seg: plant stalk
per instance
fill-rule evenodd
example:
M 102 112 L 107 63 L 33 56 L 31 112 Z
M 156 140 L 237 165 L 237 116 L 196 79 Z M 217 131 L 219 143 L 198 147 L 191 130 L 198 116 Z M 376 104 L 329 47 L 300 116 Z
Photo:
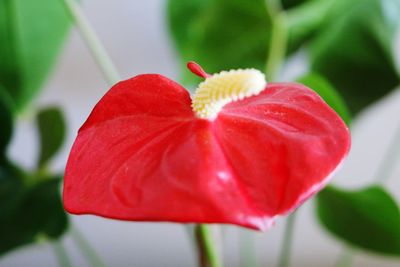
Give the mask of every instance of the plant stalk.
M 72 20 L 80 32 L 97 64 L 99 66 L 109 85 L 113 85 L 121 79 L 113 63 L 90 24 L 85 15 L 79 4 L 74 0 L 62 0 Z
M 222 267 L 221 261 L 218 256 L 218 252 L 214 244 L 211 232 L 209 226 L 204 224 L 200 224 L 195 226 L 195 234 L 197 243 L 199 258 L 199 267 Z
M 400 124 L 399 124 L 396 129 L 385 155 L 384 155 L 380 165 L 376 174 L 375 179 L 376 183 L 382 184 L 386 182 L 390 177 L 390 175 L 393 171 L 396 166 L 396 160 L 399 156 L 400 150 Z
M 72 267 L 72 265 L 67 255 L 65 248 L 61 242 L 61 240 L 57 240 L 57 241 L 52 242 L 51 246 L 56 256 L 60 267 Z
M 121 79 L 113 63 L 89 22 L 79 4 L 74 0 L 62 0 L 67 12 L 78 29 L 87 46 L 109 85 L 113 85 Z M 76 227 L 71 227 L 72 236 L 79 247 L 93 267 L 105 267 L 105 265 L 90 244 L 79 231 Z
M 83 235 L 75 226 L 71 226 L 71 231 L 72 237 L 82 253 L 84 254 L 90 265 L 90 266 L 95 267 L 106 267 L 106 266 L 94 249 L 93 249 L 88 241 Z
M 239 234 L 240 234 L 239 238 L 240 242 L 240 266 L 251 267 L 258 267 L 258 263 L 256 259 L 256 249 L 254 237 L 254 233 L 247 231 L 242 230 Z
M 337 261 L 335 265 L 337 267 L 349 267 L 352 265 L 354 257 L 354 255 L 350 249 L 346 247 L 344 247 L 342 252 Z
M 286 53 L 288 35 L 287 31 L 286 13 L 282 9 L 278 0 L 267 0 L 266 4 L 272 21 L 272 25 L 270 45 L 267 54 L 266 66 L 265 73 L 269 81 L 275 81 L 283 63 Z
M 296 213 L 295 212 L 288 216 L 285 227 L 283 241 L 281 251 L 279 258 L 278 265 L 280 267 L 289 267 L 290 265 L 290 259 L 291 249 L 293 238 L 293 234 L 294 230 Z

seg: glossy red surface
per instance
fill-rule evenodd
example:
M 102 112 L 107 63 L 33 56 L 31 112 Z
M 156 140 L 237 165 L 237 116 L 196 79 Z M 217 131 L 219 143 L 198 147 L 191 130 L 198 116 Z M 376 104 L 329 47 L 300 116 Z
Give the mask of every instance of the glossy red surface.
M 176 83 L 158 74 L 146 74 L 118 83 L 100 100 L 81 129 L 72 148 L 66 168 L 63 197 L 66 210 L 75 214 L 94 214 L 111 218 L 135 221 L 167 221 L 187 223 L 230 223 L 261 230 L 268 228 L 275 216 L 290 212 L 322 187 L 347 154 L 350 147 L 350 137 L 348 129 L 336 113 L 312 90 L 300 84 L 288 83 L 270 83 L 261 94 L 226 105 L 214 121 L 198 119 L 191 109 L 191 100 L 187 91 Z

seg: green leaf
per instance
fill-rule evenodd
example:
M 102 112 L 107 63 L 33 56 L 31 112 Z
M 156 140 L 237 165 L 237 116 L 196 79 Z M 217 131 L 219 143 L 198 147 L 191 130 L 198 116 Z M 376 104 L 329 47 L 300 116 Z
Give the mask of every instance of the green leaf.
M 45 165 L 57 152 L 61 147 L 64 141 L 66 132 L 66 124 L 62 113 L 60 109 L 56 107 L 50 107 L 40 111 L 37 116 L 37 123 L 39 132 L 40 142 L 40 151 L 38 163 L 39 168 Z
M 30 191 L 24 203 L 23 207 L 24 217 L 30 219 L 29 224 L 35 228 L 39 229 L 39 233 L 44 234 L 48 237 L 53 238 L 58 238 L 65 232 L 68 222 L 66 212 L 65 214 L 61 200 L 59 185 L 63 178 L 59 177 L 53 177 L 39 183 L 33 188 Z
M 14 204 L 14 208 L 12 213 L 4 214 L 0 213 L 0 234 L 1 238 L 0 247 L 0 254 L 3 254 L 15 248 L 35 242 L 40 237 L 44 236 L 48 238 L 58 238 L 65 232 L 68 226 L 67 216 L 64 212 L 59 191 L 59 184 L 62 178 L 50 178 L 36 184 L 32 187 L 25 187 L 23 197 L 20 197 L 17 205 Z
M 325 77 L 337 88 L 348 104 L 352 112 L 356 113 L 394 89 L 398 84 L 400 80 L 394 64 L 393 47 L 396 33 L 400 20 L 400 2 L 396 0 L 337 0 L 320 27 L 320 31 L 312 42 L 310 47 L 311 57 L 311 68 Z
M 10 99 L 6 92 L 0 84 L 0 126 L 1 130 L 0 135 L 0 160 L 4 158 L 5 156 L 5 151 L 7 146 L 11 139 L 13 127 L 12 112 L 11 108 Z
M 14 217 L 17 212 L 19 212 L 20 207 L 26 193 L 26 187 L 24 183 L 24 175 L 22 171 L 6 160 L 2 160 L 0 163 L 0 234 L 1 238 L 0 247 L 0 255 L 4 252 L 9 250 L 21 244 L 28 242 L 29 234 L 26 233 L 28 229 L 13 230 L 15 222 Z
M 317 201 L 317 211 L 318 217 L 322 225 L 331 233 L 351 245 L 374 252 L 390 255 L 400 256 L 400 210 L 393 198 L 380 186 L 372 186 L 356 191 L 347 191 L 330 186 L 318 194 Z
M 322 23 L 331 9 L 333 4 L 336 0 L 313 0 L 311 1 L 303 1 L 296 3 L 295 7 L 287 11 L 286 12 L 288 36 L 288 45 L 287 50 L 288 54 L 292 53 L 305 44 L 317 33 Z
M 330 83 L 325 79 L 321 76 L 316 73 L 311 73 L 299 78 L 297 81 L 309 87 L 318 93 L 327 103 L 330 107 L 336 111 L 347 125 L 350 125 L 351 117 L 350 113 L 344 101 L 340 95 Z
M 7 160 L 3 159 L 0 162 L 0 217 L 5 217 L 13 213 L 18 206 L 21 199 L 25 191 L 24 186 L 24 180 L 25 176 L 24 172 L 14 165 Z
M 290 9 L 304 3 L 305 2 L 307 2 L 307 0 L 282 0 L 281 3 L 282 3 L 282 7 L 285 9 Z
M 55 62 L 55 60 L 65 39 L 68 30 L 69 20 L 61 1 L 49 0 L 4 0 L 0 2 L 0 80 L 2 84 L 8 91 L 14 101 L 17 108 L 20 109 L 33 97 L 43 84 Z
M 183 77 L 184 83 L 193 84 L 196 80 L 193 74 L 186 70 L 185 65 L 189 60 L 194 60 L 201 64 L 207 72 L 212 73 L 235 68 L 242 68 L 251 67 L 264 70 L 270 36 L 271 22 L 264 0 L 188 0 L 184 1 L 178 0 L 168 0 L 168 15 L 171 32 L 181 57 L 183 69 Z

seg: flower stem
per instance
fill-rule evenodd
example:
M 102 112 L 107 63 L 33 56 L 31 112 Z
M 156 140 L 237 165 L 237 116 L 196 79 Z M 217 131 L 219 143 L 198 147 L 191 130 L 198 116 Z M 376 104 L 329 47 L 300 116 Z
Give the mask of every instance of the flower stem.
M 240 266 L 253 267 L 258 267 L 258 264 L 256 260 L 256 254 L 255 250 L 256 246 L 255 247 L 254 233 L 253 233 L 249 231 L 242 231 L 244 230 L 240 231 Z
M 101 70 L 107 82 L 112 85 L 119 81 L 120 79 L 119 75 L 111 59 L 91 26 L 79 4 L 74 0 L 62 0 L 68 14 L 70 15 L 71 19 L 79 30 L 97 64 Z M 79 231 L 76 227 L 71 227 L 72 236 L 92 266 L 97 267 L 105 267 L 105 265 L 90 244 Z
M 386 182 L 387 181 L 396 165 L 395 163 L 399 155 L 400 151 L 400 124 L 399 124 L 396 129 L 388 148 L 388 149 L 382 160 L 377 172 L 375 178 L 376 183 L 382 184 Z
M 195 226 L 195 234 L 197 242 L 199 257 L 199 267 L 222 267 L 221 261 L 218 256 L 218 253 L 213 241 L 212 234 L 208 226 L 204 224 L 200 224 Z
M 74 240 L 83 254 L 84 254 L 86 258 L 92 267 L 107 267 L 104 263 L 93 248 L 92 248 L 90 244 L 85 238 L 81 232 L 74 226 L 72 226 L 71 229 L 71 233 Z
M 292 213 L 287 219 L 285 228 L 284 233 L 284 237 L 280 255 L 279 257 L 278 266 L 281 267 L 289 267 L 290 263 L 291 245 L 292 245 L 295 220 L 296 213 Z
M 350 249 L 346 247 L 344 247 L 342 252 L 338 259 L 336 264 L 334 265 L 337 267 L 349 267 L 351 266 L 353 261 L 354 255 Z
M 62 0 L 72 20 L 78 28 L 90 51 L 104 75 L 107 81 L 111 86 L 120 80 L 120 78 L 115 67 L 107 53 L 90 24 L 80 6 L 75 0 Z
M 72 267 L 72 265 L 67 255 L 65 248 L 59 239 L 56 241 L 52 242 L 51 246 L 57 258 L 57 260 L 59 264 L 59 266 L 64 267 Z
M 267 52 L 267 56 L 266 67 L 265 71 L 269 81 L 275 81 L 285 57 L 287 44 L 288 35 L 287 31 L 286 14 L 282 9 L 279 0 L 267 0 L 266 3 L 268 12 L 269 12 L 272 22 L 272 27 L 269 48 Z

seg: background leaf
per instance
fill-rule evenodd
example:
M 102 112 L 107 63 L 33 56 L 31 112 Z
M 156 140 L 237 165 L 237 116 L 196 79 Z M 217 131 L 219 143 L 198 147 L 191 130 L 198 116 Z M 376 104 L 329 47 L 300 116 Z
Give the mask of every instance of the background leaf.
M 39 229 L 40 232 L 51 238 L 56 238 L 62 235 L 66 229 L 68 224 L 67 217 L 62 205 L 60 193 L 60 183 L 63 179 L 60 177 L 52 177 L 39 183 L 31 189 L 27 196 L 23 205 L 23 209 L 24 214 L 23 216 L 30 219 L 29 224 Z
M 68 226 L 68 220 L 63 208 L 59 191 L 59 184 L 62 178 L 58 177 L 56 178 L 50 178 L 36 184 L 32 187 L 25 187 L 23 197 L 21 197 L 13 213 L 4 216 L 2 213 L 0 216 L 0 234 L 1 238 L 0 247 L 0 254 L 16 248 L 20 246 L 35 242 L 39 236 L 44 236 L 50 238 L 58 238 L 65 232 Z
M 65 139 L 66 127 L 65 121 L 62 113 L 60 109 L 56 107 L 49 107 L 40 111 L 37 116 L 37 123 L 39 132 L 40 142 L 40 151 L 38 163 L 38 167 L 44 166 L 56 153 L 61 147 Z
M 67 33 L 69 22 L 68 18 L 61 1 L 47 0 L 4 0 L 0 2 L 0 83 L 9 93 L 14 101 L 17 108 L 20 109 L 32 98 L 37 90 L 41 87 L 53 65 L 63 43 Z
M 330 83 L 320 75 L 316 73 L 311 73 L 299 78 L 297 81 L 309 87 L 318 93 L 325 101 L 332 108 L 337 112 L 347 125 L 350 125 L 351 117 L 350 113 L 343 99 Z
M 400 0 L 283 0 L 283 6 L 286 10 L 287 25 L 289 28 L 288 55 L 302 46 L 309 45 L 311 69 L 325 77 L 342 95 L 353 115 L 380 98 L 395 88 L 400 81 L 393 59 L 393 45 L 396 31 L 400 21 Z M 201 81 L 185 69 L 185 63 L 190 60 L 196 60 L 210 73 L 236 68 L 253 67 L 264 71 L 270 39 L 272 21 L 264 1 L 229 0 L 190 0 L 186 1 L 168 0 L 168 16 L 173 37 L 182 59 L 183 72 L 183 81 L 186 85 L 195 84 Z
M 243 68 L 250 67 L 264 70 L 268 47 L 271 22 L 264 0 L 188 0 L 184 1 L 178 0 L 169 0 L 168 5 L 168 14 L 170 26 L 174 40 L 181 56 L 183 71 L 183 79 L 185 84 L 192 84 L 199 81 L 193 74 L 186 70 L 186 62 L 193 60 L 197 61 L 207 72 L 212 73 L 235 68 Z
M 11 139 L 13 126 L 12 115 L 11 105 L 10 102 L 11 101 L 5 90 L 0 86 L 0 130 L 1 128 L 0 135 L 0 162 L 4 157 L 5 159 L 5 150 L 7 146 Z
M 299 48 L 307 43 L 311 38 L 315 36 L 324 20 L 331 9 L 333 5 L 333 3 L 338 0 L 314 0 L 310 1 L 299 1 L 294 5 L 289 6 L 292 7 L 296 7 L 286 11 L 287 24 L 288 30 L 288 44 L 287 51 L 289 55 L 294 52 Z
M 396 0 L 337 0 L 321 25 L 317 35 L 311 44 L 311 65 L 312 69 L 327 78 L 339 91 L 346 101 L 352 112 L 356 113 L 395 88 L 400 81 L 393 60 L 393 45 L 397 27 L 400 21 L 400 2 Z
M 307 2 L 307 0 L 282 0 L 281 3 L 282 3 L 282 7 L 285 9 L 289 9 L 297 6 L 305 2 Z
M 3 158 L 0 162 L 0 218 L 6 217 L 13 213 L 18 207 L 20 201 L 24 193 L 24 182 L 26 174 L 21 170 L 17 167 L 8 161 Z
M 318 193 L 317 202 L 317 211 L 318 217 L 322 225 L 331 233 L 337 237 L 354 246 L 378 253 L 400 256 L 400 211 L 394 199 L 380 186 L 372 186 L 356 191 L 346 191 L 330 186 Z

